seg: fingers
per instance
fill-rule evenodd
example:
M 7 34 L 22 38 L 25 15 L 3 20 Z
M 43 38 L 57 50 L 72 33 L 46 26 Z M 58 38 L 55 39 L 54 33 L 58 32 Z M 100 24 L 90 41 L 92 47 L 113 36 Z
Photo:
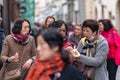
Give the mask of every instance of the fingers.
M 12 62 L 18 62 L 19 60 L 19 53 L 16 52 L 14 55 L 9 58 L 9 61 Z
M 66 48 L 66 50 L 71 52 L 71 51 L 74 49 L 70 46 Z
M 15 56 L 18 58 L 19 57 L 19 53 L 16 52 Z
M 78 49 L 73 49 L 71 52 L 74 58 L 75 57 L 80 57 L 80 53 L 76 50 Z
M 27 69 L 31 66 L 32 62 L 32 60 L 28 60 L 28 62 L 27 60 L 23 66 L 23 69 Z

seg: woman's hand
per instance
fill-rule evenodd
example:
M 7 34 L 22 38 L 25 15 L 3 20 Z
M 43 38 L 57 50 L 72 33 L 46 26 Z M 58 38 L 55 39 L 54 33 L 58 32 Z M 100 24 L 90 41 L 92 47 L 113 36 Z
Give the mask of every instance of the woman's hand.
M 70 52 L 74 49 L 70 46 L 64 49 Z
M 80 54 L 75 47 L 73 48 L 71 47 L 67 47 L 66 50 L 70 52 L 71 52 L 71 53 L 74 59 L 75 58 L 80 57 Z
M 74 48 L 72 47 L 67 47 L 66 50 L 70 52 L 69 57 L 70 57 L 70 61 L 73 62 L 77 60 L 80 56 L 80 54 L 74 46 Z
M 74 58 L 76 58 L 80 57 L 80 53 L 76 50 L 78 49 L 73 49 L 71 52 Z
M 31 59 L 27 60 L 23 66 L 23 69 L 28 69 L 31 65 L 33 61 L 34 60 Z
M 8 58 L 8 61 L 11 62 L 18 62 L 19 60 L 19 53 L 16 52 L 16 54 Z

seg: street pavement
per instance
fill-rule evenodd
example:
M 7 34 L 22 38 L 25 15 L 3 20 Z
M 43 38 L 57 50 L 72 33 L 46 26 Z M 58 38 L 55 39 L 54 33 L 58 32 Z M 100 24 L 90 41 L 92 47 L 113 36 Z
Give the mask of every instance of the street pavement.
M 116 80 L 120 80 L 120 66 L 118 66 L 118 68 L 116 76 Z

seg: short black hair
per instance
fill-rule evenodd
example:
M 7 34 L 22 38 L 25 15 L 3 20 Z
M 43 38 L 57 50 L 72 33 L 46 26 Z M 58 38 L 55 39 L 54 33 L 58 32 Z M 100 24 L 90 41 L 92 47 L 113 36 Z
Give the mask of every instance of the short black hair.
M 113 25 L 112 22 L 108 19 L 101 19 L 97 22 L 101 22 L 104 26 L 104 31 L 109 31 L 112 27 L 113 29 Z
M 41 27 L 41 25 L 37 22 L 36 22 L 33 24 L 39 27 Z
M 94 32 L 98 33 L 99 26 L 97 21 L 92 19 L 87 19 L 83 22 L 82 27 L 83 28 L 88 27 L 92 30 L 93 34 Z
M 29 32 L 30 34 L 31 28 L 30 24 L 29 20 L 28 20 L 24 18 L 20 18 L 16 19 L 16 20 L 12 29 L 12 33 L 15 34 L 20 34 L 21 28 L 22 30 L 22 25 L 24 21 L 28 22 L 30 30 Z
M 59 32 L 58 30 L 51 28 L 43 30 L 40 32 L 39 32 L 38 36 L 41 35 L 48 44 L 50 47 L 50 48 L 57 47 L 58 45 L 59 49 L 59 52 L 61 52 L 63 45 L 63 38 Z

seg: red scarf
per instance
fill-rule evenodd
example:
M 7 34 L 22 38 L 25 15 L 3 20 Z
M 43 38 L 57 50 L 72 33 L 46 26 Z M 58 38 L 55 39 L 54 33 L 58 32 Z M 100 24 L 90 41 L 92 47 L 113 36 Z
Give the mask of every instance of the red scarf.
M 37 57 L 34 63 L 32 65 L 27 76 L 25 80 L 52 80 L 50 79 L 50 75 L 51 75 L 57 72 L 61 72 L 63 70 L 64 64 L 63 60 L 61 59 L 61 55 L 60 54 L 56 54 L 52 60 L 50 61 L 43 62 L 39 61 L 39 60 Z

